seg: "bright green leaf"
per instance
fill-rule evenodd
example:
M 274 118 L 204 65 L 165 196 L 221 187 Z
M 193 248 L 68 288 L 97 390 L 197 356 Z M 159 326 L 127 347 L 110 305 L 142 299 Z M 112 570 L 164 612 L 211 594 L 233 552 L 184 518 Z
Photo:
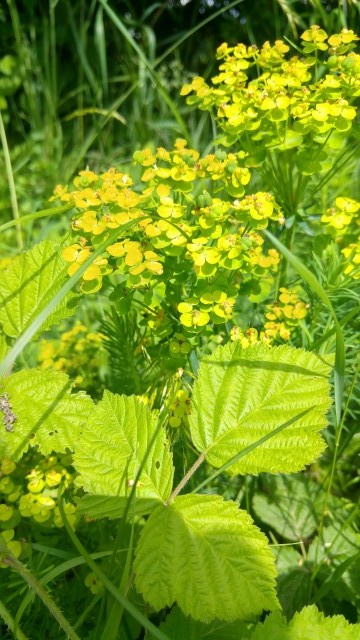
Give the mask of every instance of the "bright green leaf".
M 149 507 L 148 513 L 153 506 L 169 497 L 172 487 L 173 471 L 172 458 L 164 430 L 157 426 L 147 406 L 134 396 L 121 396 L 105 391 L 103 399 L 95 408 L 82 434 L 81 446 L 77 448 L 74 458 L 74 465 L 79 474 L 78 484 L 84 487 L 86 492 L 100 496 L 117 496 L 120 511 L 124 509 L 141 463 L 146 459 L 136 487 L 136 501 L 144 499 Z
M 151 515 L 144 528 L 138 545 L 135 563 L 135 585 L 145 599 L 157 610 L 177 602 L 184 614 L 201 621 L 247 619 L 252 616 L 261 613 L 263 609 L 272 610 L 279 606 L 275 593 L 275 571 L 274 559 L 266 538 L 253 523 L 251 518 L 246 512 L 239 510 L 236 504 L 230 501 L 226 502 L 219 496 L 201 495 L 178 496 L 169 506 L 159 506 Z
M 61 453 L 68 449 L 73 451 L 80 441 L 82 428 L 93 408 L 92 400 L 82 392 L 75 394 L 71 394 L 71 385 L 66 374 L 55 371 L 43 371 L 36 369 L 31 369 L 18 372 L 4 379 L 1 384 L 0 393 L 7 393 L 11 409 L 17 420 L 13 424 L 13 431 L 8 431 L 5 427 L 4 419 L 0 411 L 0 458 L 6 456 L 16 460 L 20 458 L 30 445 L 38 445 L 40 451 L 46 455 L 50 454 L 54 450 Z
M 330 405 L 329 386 L 330 364 L 321 356 L 285 345 L 271 348 L 260 344 L 243 349 L 237 341 L 220 347 L 202 361 L 192 399 L 192 410 L 189 417 L 192 440 L 198 450 L 205 453 L 207 461 L 215 467 L 220 467 L 237 453 L 269 434 L 282 424 L 307 411 L 302 417 L 230 466 L 231 474 L 293 472 L 301 469 L 319 456 L 326 445 L 318 432 L 326 426 L 326 414 Z
M 0 282 L 0 322 L 3 326 L 4 333 L 11 337 L 16 338 L 27 328 L 38 314 L 51 300 L 60 289 L 67 277 L 67 264 L 62 258 L 58 243 L 49 240 L 45 240 L 30 250 L 14 258 L 6 269 Z M 54 310 L 42 326 L 41 332 L 45 331 L 63 319 L 71 316 L 74 312 L 74 306 L 68 303 L 76 297 L 70 292 Z
M 288 622 L 279 612 L 275 612 L 266 618 L 264 623 L 258 623 L 254 633 L 250 636 L 251 640 L 315 640 L 333 640 L 337 639 L 342 640 L 360 640 L 360 624 L 351 625 L 343 616 L 339 615 L 331 617 L 325 617 L 323 613 L 318 611 L 315 604 L 304 608 L 301 612 L 295 614 L 293 619 Z

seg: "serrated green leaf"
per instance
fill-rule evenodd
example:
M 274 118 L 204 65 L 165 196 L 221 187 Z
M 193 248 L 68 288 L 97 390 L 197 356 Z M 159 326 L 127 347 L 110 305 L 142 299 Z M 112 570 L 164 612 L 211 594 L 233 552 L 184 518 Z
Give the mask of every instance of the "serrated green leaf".
M 343 616 L 339 615 L 329 617 L 325 617 L 323 613 L 317 610 L 315 605 L 305 607 L 301 612 L 295 614 L 292 620 L 287 623 L 286 619 L 278 612 L 274 612 L 267 617 L 263 623 L 259 623 L 251 636 L 251 640 L 315 640 L 336 640 L 360 640 L 360 624 L 350 624 Z
M 21 254 L 12 260 L 10 264 L 6 269 L 0 282 L 0 323 L 2 324 L 4 333 L 10 337 L 16 338 L 29 326 L 36 316 L 51 300 L 60 289 L 66 278 L 67 264 L 63 259 L 59 250 L 59 244 L 49 240 L 45 240 L 28 251 Z M 77 296 L 70 292 L 62 301 L 48 318 L 41 328 L 41 332 L 45 331 L 63 319 L 72 315 L 74 310 L 69 303 Z
M 322 494 L 322 488 L 310 478 L 300 475 L 292 477 L 270 477 L 264 487 L 264 492 L 256 494 L 253 499 L 253 508 L 257 516 L 265 523 L 271 526 L 282 537 L 292 541 L 299 541 L 310 537 L 316 529 L 322 512 L 324 498 Z
M 246 512 L 239 510 L 236 504 L 230 501 L 226 502 L 219 496 L 199 495 L 179 496 L 167 506 L 158 506 L 148 520 L 140 537 L 135 559 L 136 587 L 147 601 L 158 610 L 177 602 L 184 614 L 201 621 L 247 619 L 252 616 L 261 613 L 263 609 L 272 610 L 279 606 L 275 593 L 275 571 L 274 559 L 266 538 L 253 523 L 251 518 Z
M 0 393 L 6 392 L 16 420 L 13 424 L 13 431 L 9 431 L 5 428 L 4 414 L 0 411 L 0 458 L 7 456 L 17 461 L 30 445 L 37 446 L 41 452 L 47 455 L 52 451 L 63 452 L 68 449 L 73 451 L 81 438 L 81 430 L 93 408 L 93 400 L 82 392 L 77 394 L 71 394 L 71 384 L 67 375 L 58 371 L 31 369 L 21 371 L 4 379 L 1 384 Z
M 149 409 L 135 396 L 121 396 L 105 391 L 103 399 L 96 406 L 86 426 L 83 431 L 81 445 L 77 450 L 74 457 L 74 466 L 80 475 L 77 481 L 88 493 L 100 496 L 117 496 L 120 512 L 125 509 L 129 495 L 141 463 L 145 458 L 145 463 L 136 487 L 136 501 L 144 500 L 149 507 L 148 514 L 159 501 L 165 501 L 169 496 L 172 488 L 173 472 L 172 458 L 164 429 L 157 426 Z
M 193 620 L 193 619 L 184 615 L 178 606 L 174 606 L 164 622 L 160 626 L 160 630 L 166 633 L 171 640 L 247 640 L 250 636 L 252 624 L 237 622 L 226 622 L 216 621 L 209 624 Z M 150 635 L 148 640 L 155 640 L 154 636 Z
M 329 394 L 330 363 L 312 353 L 285 345 L 271 348 L 263 345 L 255 345 L 245 349 L 237 342 L 218 347 L 211 356 L 204 358 L 200 367 L 198 379 L 194 386 L 192 401 L 192 410 L 189 418 L 192 440 L 198 450 L 205 453 L 207 461 L 215 467 L 220 467 L 236 454 L 273 431 L 283 423 L 295 418 L 304 410 L 308 412 L 281 432 L 260 445 L 232 465 L 229 470 L 231 474 L 239 474 L 267 472 L 273 473 L 298 471 L 318 457 L 326 446 L 319 432 L 326 424 L 326 414 L 331 402 Z

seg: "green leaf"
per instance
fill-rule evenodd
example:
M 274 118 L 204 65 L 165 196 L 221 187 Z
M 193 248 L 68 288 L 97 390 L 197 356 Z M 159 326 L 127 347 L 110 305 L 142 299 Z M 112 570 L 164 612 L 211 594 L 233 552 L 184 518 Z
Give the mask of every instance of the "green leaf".
M 268 477 L 268 486 L 263 487 L 266 493 L 259 493 L 254 496 L 253 503 L 253 508 L 257 516 L 265 523 L 269 525 L 282 537 L 292 541 L 303 540 L 310 537 L 317 528 L 322 511 L 324 499 L 321 487 L 309 477 L 298 475 L 294 477 Z
M 259 623 L 251 636 L 251 640 L 315 640 L 333 640 L 337 639 L 342 640 L 360 640 L 360 624 L 350 624 L 343 616 L 339 615 L 331 617 L 325 617 L 323 613 L 318 611 L 315 604 L 304 608 L 301 612 L 295 614 L 292 620 L 287 623 L 286 619 L 277 611 L 267 617 L 263 623 Z
M 250 627 L 251 625 L 237 621 L 233 622 L 226 622 L 216 621 L 209 624 L 202 622 L 196 621 L 189 617 L 186 617 L 179 608 L 180 607 L 174 606 L 164 622 L 160 625 L 160 629 L 168 635 L 171 640 L 247 640 L 250 635 Z M 154 640 L 154 636 L 150 635 L 149 640 Z
M 140 509 L 146 505 L 147 513 L 158 503 L 167 499 L 171 492 L 173 476 L 172 458 L 165 432 L 162 427 L 157 426 L 149 409 L 135 396 L 121 396 L 105 391 L 103 399 L 95 408 L 82 434 L 81 446 L 77 448 L 74 458 L 74 466 L 80 475 L 77 481 L 88 493 L 103 496 L 117 496 L 120 513 L 125 509 L 131 489 L 134 484 L 139 467 L 143 462 L 143 467 L 136 488 L 136 501 L 145 501 Z
M 59 243 L 46 240 L 30 250 L 15 257 L 5 271 L 0 283 L 0 322 L 3 326 L 4 333 L 11 337 L 16 338 L 28 327 L 37 315 L 51 300 L 60 289 L 66 278 L 67 264 L 63 259 L 59 250 Z M 74 305 L 68 305 L 76 296 L 70 293 L 62 300 L 41 327 L 41 332 L 45 331 L 63 319 L 71 316 L 74 312 Z
M 281 546 L 273 548 L 276 553 L 276 564 L 278 572 L 277 585 L 277 594 L 284 614 L 290 619 L 295 612 L 301 609 L 304 605 L 308 603 L 308 598 L 312 588 L 312 569 L 304 560 L 303 555 L 290 546 Z
M 16 416 L 16 420 L 13 424 L 13 431 L 6 430 L 3 415 L 0 411 L 0 458 L 7 456 L 17 461 L 30 445 L 34 446 L 38 445 L 40 451 L 46 455 L 50 454 L 54 450 L 61 453 L 68 449 L 73 451 L 81 438 L 81 430 L 93 408 L 92 400 L 82 392 L 75 394 L 71 394 L 71 384 L 67 375 L 56 371 L 43 371 L 36 369 L 30 369 L 16 373 L 4 379 L 1 384 L 0 394 L 7 393 L 12 412 Z
M 167 506 L 158 506 L 148 520 L 140 537 L 135 559 L 136 587 L 147 601 L 158 610 L 177 602 L 184 614 L 201 621 L 246 619 L 259 613 L 264 609 L 270 610 L 279 607 L 275 592 L 275 571 L 274 559 L 266 538 L 253 523 L 251 518 L 246 512 L 239 510 L 236 504 L 230 501 L 226 502 L 219 496 L 201 495 L 185 495 L 178 497 Z
M 117 496 L 108 496 L 88 494 L 81 498 L 77 504 L 77 512 L 81 515 L 85 515 L 90 518 L 99 519 L 107 517 L 111 519 L 116 519 L 122 517 L 126 508 L 127 500 Z M 143 498 L 140 500 L 136 500 L 134 505 L 131 506 L 131 512 L 137 515 L 145 515 L 151 512 L 155 504 L 153 498 Z
M 335 521 L 333 525 L 323 528 L 322 539 L 315 538 L 308 549 L 307 562 L 314 565 L 320 565 L 321 571 L 322 584 L 313 598 L 319 601 L 330 592 L 340 601 L 347 600 L 360 608 L 360 535 L 348 525 L 341 524 Z
M 230 466 L 230 473 L 237 474 L 268 472 L 273 473 L 298 471 L 318 457 L 326 446 L 318 431 L 326 426 L 326 413 L 330 405 L 329 386 L 330 363 L 312 353 L 285 345 L 271 348 L 264 345 L 256 345 L 243 349 L 237 341 L 219 347 L 202 361 L 197 382 L 194 386 L 191 413 L 189 417 L 191 436 L 195 447 L 206 454 L 207 462 L 219 468 L 236 454 L 276 429 L 279 425 L 295 418 L 304 411 L 308 411 L 289 426 L 260 445 Z

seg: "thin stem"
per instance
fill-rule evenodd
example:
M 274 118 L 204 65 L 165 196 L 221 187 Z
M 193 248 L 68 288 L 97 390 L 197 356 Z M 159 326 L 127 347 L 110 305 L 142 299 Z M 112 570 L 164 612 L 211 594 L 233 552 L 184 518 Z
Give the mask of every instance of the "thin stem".
M 63 506 L 61 492 L 58 490 L 58 504 L 63 523 L 68 534 L 72 542 L 87 564 L 102 582 L 111 595 L 121 604 L 134 619 L 156 638 L 159 640 L 170 640 L 168 636 L 159 629 L 138 610 L 116 587 L 109 579 L 95 562 L 80 541 L 71 527 L 67 519 Z
M 9 552 L 2 561 L 2 562 L 8 566 L 21 576 L 21 577 L 39 597 L 59 624 L 70 640 L 81 640 L 70 624 L 64 616 L 48 592 L 44 587 L 26 567 L 14 556 Z
M 8 184 L 9 188 L 12 211 L 14 220 L 18 220 L 20 216 L 19 215 L 18 205 L 15 186 L 11 161 L 9 149 L 7 142 L 6 134 L 3 121 L 1 110 L 0 111 L 0 136 L 4 154 L 5 165 Z M 17 225 L 16 230 L 17 243 L 20 249 L 22 249 L 24 245 L 21 227 Z
M 330 475 L 327 487 L 326 492 L 318 534 L 318 539 L 315 557 L 317 561 L 319 546 L 323 530 L 325 516 L 327 512 L 329 499 L 334 479 L 337 462 L 339 458 L 339 450 L 342 431 L 344 426 L 345 418 L 347 414 L 360 367 L 360 358 L 357 363 L 356 367 L 347 398 L 344 409 L 338 429 L 335 436 L 335 445 L 333 457 L 330 471 Z M 315 574 L 312 579 L 314 581 Z
M 192 476 L 203 462 L 206 456 L 203 451 L 198 458 L 174 490 L 165 504 L 167 505 L 169 502 L 173 501 L 180 492 L 184 487 Z
M 7 609 L 4 604 L 0 600 L 0 618 L 2 618 L 7 626 L 13 634 L 16 640 L 28 640 L 28 639 L 21 630 L 16 624 L 11 614 Z

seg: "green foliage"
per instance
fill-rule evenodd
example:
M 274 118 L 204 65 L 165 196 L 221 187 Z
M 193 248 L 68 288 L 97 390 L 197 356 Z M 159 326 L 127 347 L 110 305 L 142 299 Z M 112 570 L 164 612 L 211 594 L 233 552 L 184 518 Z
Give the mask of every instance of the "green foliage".
M 203 639 L 214 640 L 291 640 L 312 640 L 317 637 L 321 640 L 328 640 L 328 638 L 336 638 L 343 640 L 357 640 L 360 636 L 360 624 L 352 625 L 342 616 L 326 617 L 313 605 L 304 608 L 301 612 L 296 614 L 289 622 L 278 612 L 271 613 L 264 622 L 257 625 L 250 624 L 246 625 L 237 623 L 229 625 L 218 623 L 211 625 L 195 622 L 183 615 L 178 608 L 174 608 L 160 628 L 166 632 L 171 640 L 199 640 Z
M 211 623 L 206 623 L 195 621 L 191 618 L 185 616 L 177 606 L 174 606 L 164 622 L 160 625 L 160 629 L 166 633 L 171 640 L 198 640 L 247 640 L 249 637 L 251 625 L 237 621 L 231 623 L 218 621 Z M 153 640 L 152 636 L 149 637 Z
M 261 521 L 269 525 L 283 538 L 294 541 L 308 539 L 316 530 L 320 519 L 323 501 L 322 493 L 318 485 L 310 477 L 298 476 L 289 477 L 282 476 L 270 479 L 265 487 L 267 490 L 267 495 L 260 493 L 254 496 L 253 503 L 253 509 Z
M 41 13 L 41 36 L 26 20 L 37 20 L 33 7 L 20 8 L 13 0 L 7 2 L 15 39 L 0 54 L 0 89 L 8 81 L 7 109 L 1 122 L 1 141 L 14 220 L 1 225 L 6 257 L 1 259 L 0 369 L 5 375 L 0 384 L 0 567 L 10 579 L 0 582 L 0 613 L 11 631 L 21 625 L 43 637 L 59 637 L 58 623 L 72 640 L 137 640 L 145 634 L 160 640 L 211 639 L 358 637 L 359 599 L 359 488 L 357 471 L 359 402 L 358 319 L 359 272 L 358 101 L 360 74 L 359 38 L 350 28 L 355 8 L 328 16 L 318 1 L 310 19 L 297 13 L 299 2 L 274 2 L 277 41 L 254 44 L 269 27 L 250 33 L 254 9 L 247 0 L 212 9 L 202 2 L 176 7 L 126 3 L 125 14 L 109 0 L 91 4 L 61 0 Z M 246 42 L 234 45 L 229 28 L 217 53 L 221 68 L 213 79 L 212 63 L 199 47 L 196 77 L 181 65 L 183 42 L 197 33 L 196 14 L 202 7 L 211 18 L 223 16 L 248 32 Z M 160 21 L 191 11 L 194 26 L 171 43 L 170 20 L 164 43 L 156 40 Z M 18 211 L 31 211 L 57 181 L 68 183 L 78 165 L 82 170 L 69 187 L 58 185 L 53 193 L 65 204 L 18 219 Z M 79 84 L 74 88 L 75 62 L 68 77 L 55 58 L 71 39 Z M 186 84 L 181 93 L 204 112 L 198 121 L 176 98 L 172 74 Z M 282 40 L 286 20 L 294 41 L 301 26 L 301 43 Z M 330 401 L 332 356 L 335 349 L 334 411 Z M 28 341 L 39 328 L 52 331 L 42 342 Z M 74 325 L 56 326 L 78 306 Z M 322 27 L 339 21 L 339 33 L 329 36 Z M 55 309 L 56 301 L 77 285 L 81 295 L 71 294 Z M 29 250 L 14 258 L 13 241 L 22 249 L 23 237 Z M 8 210 L 8 192 L 0 191 L 0 208 Z M 64 615 L 43 586 L 53 587 Z M 65 214 L 74 210 L 71 240 Z M 299 471 L 310 465 L 305 473 L 290 477 L 278 474 Z M 164 63 L 174 51 L 178 67 Z M 122 149 L 114 148 L 120 125 Z M 31 592 L 22 596 L 23 582 L 31 585 Z M 34 234 L 45 241 L 33 247 Z
M 163 428 L 156 424 L 148 408 L 135 397 L 118 396 L 106 391 L 102 400 L 95 408 L 81 434 L 81 447 L 76 447 L 74 465 L 79 474 L 78 484 L 84 487 L 87 493 L 103 496 L 118 496 L 117 500 L 118 508 L 125 508 L 131 489 L 136 481 L 136 502 L 140 502 L 140 510 L 144 512 L 141 502 L 145 501 L 145 513 L 151 511 L 156 504 L 167 499 L 171 491 L 173 475 L 172 458 Z
M 136 585 L 146 600 L 157 610 L 177 602 L 185 614 L 202 621 L 221 620 L 248 619 L 266 609 L 272 610 L 278 606 L 275 590 L 275 571 L 274 560 L 265 537 L 253 524 L 248 514 L 239 510 L 233 502 L 225 502 L 218 496 L 197 496 L 190 495 L 178 497 L 167 505 L 158 507 L 146 523 L 139 542 L 135 563 Z
M 318 611 L 316 606 L 312 605 L 303 609 L 300 613 L 295 614 L 294 618 L 288 622 L 282 615 L 277 612 L 272 614 L 266 619 L 264 623 L 259 623 L 251 637 L 250 635 L 251 640 L 289 640 L 313 640 L 314 637 L 320 640 L 328 640 L 328 638 L 338 638 L 342 640 L 358 640 L 360 637 L 360 624 L 350 625 L 348 621 L 342 616 L 334 616 L 330 618 L 326 618 L 323 613 Z
M 7 393 L 14 414 L 16 419 L 13 425 L 13 430 L 4 430 L 0 437 L 1 457 L 8 457 L 18 461 L 30 446 L 37 446 L 42 453 L 49 454 L 54 450 L 60 452 L 73 451 L 81 438 L 82 429 L 93 409 L 92 399 L 81 392 L 77 394 L 71 394 L 71 384 L 65 374 L 54 371 L 40 371 L 36 369 L 19 371 L 2 380 L 1 391 Z
M 6 335 L 13 338 L 18 337 L 31 323 L 38 314 L 52 299 L 64 283 L 66 274 L 66 265 L 63 259 L 59 254 L 58 243 L 49 240 L 45 240 L 28 251 L 21 254 L 13 259 L 8 266 L 0 283 L 0 322 Z M 45 331 L 62 320 L 72 315 L 75 311 L 75 294 L 69 293 L 49 317 L 43 325 L 41 331 Z
M 193 394 L 194 409 L 189 417 L 192 439 L 197 449 L 205 453 L 208 461 L 217 468 L 228 461 L 236 453 L 249 446 L 281 424 L 295 417 L 303 410 L 309 409 L 308 413 L 289 427 L 260 446 L 230 467 L 230 473 L 237 474 L 266 472 L 275 473 L 299 470 L 317 458 L 324 449 L 325 444 L 318 432 L 326 425 L 326 414 L 329 407 L 328 379 L 331 364 L 311 353 L 285 346 L 270 348 L 260 345 L 250 347 L 245 350 L 237 343 L 229 344 L 224 347 L 218 347 L 211 356 L 206 357 L 202 364 Z

